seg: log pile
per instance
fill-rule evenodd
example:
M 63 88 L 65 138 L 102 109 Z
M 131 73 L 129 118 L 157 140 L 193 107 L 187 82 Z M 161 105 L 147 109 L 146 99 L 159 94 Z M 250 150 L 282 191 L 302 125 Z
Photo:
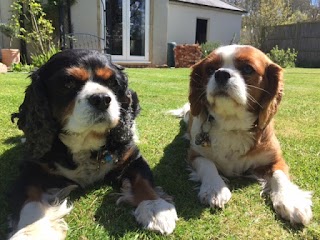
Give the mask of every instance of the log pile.
M 181 45 L 177 45 L 174 49 L 175 67 L 177 68 L 186 67 L 190 67 L 200 60 L 202 55 L 201 48 L 199 45 L 200 44 L 185 44 Z

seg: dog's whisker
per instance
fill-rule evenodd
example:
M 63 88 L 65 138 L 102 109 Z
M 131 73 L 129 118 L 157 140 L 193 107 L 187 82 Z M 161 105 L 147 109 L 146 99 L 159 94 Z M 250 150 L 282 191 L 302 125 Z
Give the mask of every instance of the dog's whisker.
M 253 85 L 247 84 L 247 87 L 249 87 L 257 89 L 265 92 L 269 94 L 271 93 L 269 92 L 264 89 Z
M 195 104 L 196 104 L 201 101 L 201 100 L 206 94 L 206 90 L 204 90 L 198 97 L 195 102 Z
M 255 103 L 261 108 L 262 108 L 261 104 L 251 95 L 248 93 L 248 97 L 251 101 Z
M 191 81 L 196 83 L 200 85 L 205 85 L 205 83 L 197 79 L 192 77 L 191 80 Z M 194 74 L 197 76 L 202 77 L 198 74 Z

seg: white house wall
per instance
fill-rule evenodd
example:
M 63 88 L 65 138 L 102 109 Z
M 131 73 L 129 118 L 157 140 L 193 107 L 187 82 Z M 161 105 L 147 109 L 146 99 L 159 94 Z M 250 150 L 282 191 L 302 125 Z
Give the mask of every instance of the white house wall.
M 196 24 L 197 18 L 204 19 L 208 20 L 207 33 L 207 41 L 211 41 L 218 42 L 221 44 L 229 44 L 233 38 L 234 34 L 236 35 L 236 39 L 239 39 L 241 27 L 241 13 L 229 11 L 206 7 L 189 5 L 172 2 L 169 3 L 168 26 L 168 42 L 175 42 L 178 44 L 191 44 L 195 43 L 196 29 Z
M 76 0 L 76 4 L 72 5 L 71 10 L 71 14 L 73 30 L 74 33 L 82 33 L 91 34 L 102 38 L 105 37 L 101 35 L 101 28 L 103 19 L 102 18 L 100 4 L 101 0 Z
M 0 22 L 3 23 L 7 23 L 8 21 L 11 17 L 11 9 L 10 7 L 12 3 L 12 1 L 4 0 L 0 0 Z M 0 33 L 0 48 L 9 48 L 9 38 L 8 38 L 2 33 Z M 20 41 L 16 40 L 14 41 L 13 42 L 12 47 L 17 47 L 19 46 L 19 42 Z
M 72 21 L 73 31 L 75 33 L 86 33 L 94 35 L 97 35 L 98 31 L 97 16 L 101 14 L 98 11 L 97 0 L 77 0 L 76 4 L 72 5 L 71 10 Z
M 151 38 L 150 43 L 151 59 L 151 63 L 155 65 L 161 65 L 167 63 L 167 30 L 168 24 L 167 26 L 168 16 L 168 0 L 150 0 L 151 6 L 150 25 L 150 34 Z

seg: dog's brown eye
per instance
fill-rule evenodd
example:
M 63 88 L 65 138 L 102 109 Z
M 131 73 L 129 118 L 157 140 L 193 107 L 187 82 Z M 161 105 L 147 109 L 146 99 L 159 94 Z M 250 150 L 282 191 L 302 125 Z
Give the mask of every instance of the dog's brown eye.
M 246 64 L 246 66 L 245 64 L 241 70 L 243 74 L 248 75 L 254 73 L 255 71 L 250 65 Z
M 76 84 L 74 80 L 70 79 L 68 79 L 64 85 L 64 87 L 68 89 L 72 89 L 76 87 Z

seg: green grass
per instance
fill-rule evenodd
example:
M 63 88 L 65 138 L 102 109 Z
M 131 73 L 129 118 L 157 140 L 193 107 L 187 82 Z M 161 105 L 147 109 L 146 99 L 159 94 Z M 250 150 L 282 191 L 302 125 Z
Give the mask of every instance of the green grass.
M 70 229 L 67 239 L 214 239 L 320 239 L 320 204 L 319 200 L 320 192 L 320 76 L 320 69 L 289 69 L 285 71 L 285 94 L 279 111 L 276 117 L 276 130 L 281 143 L 285 158 L 290 166 L 293 181 L 303 188 L 314 192 L 313 203 L 314 218 L 307 228 L 292 227 L 286 222 L 278 218 L 272 209 L 270 201 L 259 196 L 261 188 L 258 183 L 248 180 L 232 179 L 230 185 L 233 195 L 230 201 L 223 210 L 211 209 L 200 204 L 197 198 L 197 191 L 193 190 L 196 185 L 188 180 L 185 161 L 187 144 L 182 138 L 183 130 L 180 125 L 180 121 L 164 114 L 168 110 L 182 106 L 187 101 L 189 69 L 127 69 L 131 87 L 138 92 L 142 108 L 142 112 L 137 121 L 139 130 L 140 141 L 139 145 L 143 154 L 148 160 L 154 172 L 157 185 L 161 185 L 165 190 L 175 198 L 175 203 L 179 217 L 176 228 L 173 234 L 169 236 L 164 236 L 141 229 L 134 219 L 131 213 L 133 209 L 129 206 L 115 206 L 116 197 L 109 193 L 115 192 L 110 187 L 101 185 L 90 188 L 83 191 L 77 190 L 71 197 L 75 208 L 67 218 Z M 0 113 L 1 126 L 0 141 L 0 240 L 5 238 L 7 210 L 7 203 L 5 193 L 16 175 L 17 169 L 17 163 L 21 155 L 22 146 L 19 139 L 22 135 L 15 125 L 10 122 L 10 114 L 16 110 L 23 99 L 23 92 L 29 82 L 26 78 L 27 74 L 17 73 L 0 74 L 0 100 L 1 104 Z

